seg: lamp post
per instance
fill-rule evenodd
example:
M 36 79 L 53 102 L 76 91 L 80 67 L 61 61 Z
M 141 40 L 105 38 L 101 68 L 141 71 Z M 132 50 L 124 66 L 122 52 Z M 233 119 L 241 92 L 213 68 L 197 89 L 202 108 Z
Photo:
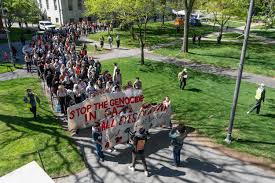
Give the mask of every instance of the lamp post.
M 10 38 L 9 32 L 10 32 L 7 27 L 6 17 L 7 15 L 7 11 L 8 10 L 4 9 L 3 5 L 3 1 L 1 0 L 0 0 L 1 8 L 2 19 L 3 17 L 4 19 L 5 29 L 4 29 L 6 33 L 8 42 L 10 56 L 11 64 L 12 62 L 14 66 L 14 63 L 12 53 Z
M 251 23 L 252 21 L 252 17 L 254 5 L 254 0 L 250 0 L 250 3 L 248 12 L 246 25 L 243 44 L 240 60 L 240 64 L 239 67 L 237 80 L 236 83 L 234 95 L 233 102 L 231 110 L 230 119 L 228 128 L 228 132 L 227 136 L 225 140 L 227 143 L 231 143 L 232 139 L 232 134 L 235 116 L 236 109 L 239 95 L 241 81 L 242 77 L 244 62 L 246 54 L 248 44 L 248 40 L 249 36 Z

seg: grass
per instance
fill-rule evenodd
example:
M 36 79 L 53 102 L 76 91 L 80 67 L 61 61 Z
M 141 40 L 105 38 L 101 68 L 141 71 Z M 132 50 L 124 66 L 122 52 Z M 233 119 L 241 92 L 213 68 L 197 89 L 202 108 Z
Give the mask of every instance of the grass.
M 55 118 L 41 89 L 40 81 L 33 78 L 27 79 L 19 79 L 0 82 L 0 106 L 1 104 L 0 113 L 0 176 L 1 176 L 34 160 L 38 162 L 41 165 L 37 152 L 39 150 L 44 165 L 47 173 L 51 176 L 60 176 L 74 173 L 84 169 L 84 164 L 81 159 L 79 153 L 69 135 L 61 126 Z M 37 93 L 41 100 L 41 106 L 38 110 L 39 117 L 35 120 L 32 119 L 32 114 L 23 102 L 23 97 L 25 94 L 25 89 L 29 87 L 32 88 Z
M 95 53 L 95 48 L 94 44 L 87 44 L 87 51 L 88 55 L 97 55 L 104 54 L 110 51 L 110 50 L 103 48 L 101 50 L 100 45 L 96 45 L 99 47 L 97 47 L 97 51 Z M 76 46 L 76 51 L 80 51 L 82 47 L 82 45 L 78 45 L 80 46 Z
M 228 26 L 230 28 L 238 28 L 244 26 L 245 26 L 245 22 L 243 21 L 241 21 L 237 20 L 239 21 L 235 20 L 229 20 L 225 26 Z
M 202 41 L 201 46 L 190 44 L 189 54 L 183 54 L 180 50 L 181 45 L 177 44 L 176 46 L 172 46 L 158 49 L 154 51 L 155 53 L 167 56 L 181 58 L 186 58 L 199 63 L 204 63 L 211 64 L 216 66 L 237 69 L 239 61 L 241 49 L 242 47 L 242 43 L 236 43 L 224 42 L 220 45 L 217 45 L 216 42 L 210 41 Z M 254 42 L 250 42 L 249 45 L 247 58 L 245 64 L 245 71 L 248 72 L 264 75 L 271 76 L 273 77 L 275 74 L 275 65 L 274 61 L 275 55 L 275 45 L 266 45 L 258 44 Z
M 165 22 L 165 26 L 161 26 L 161 22 L 150 22 L 147 27 L 147 46 L 152 46 L 163 43 L 167 43 L 175 41 L 180 39 L 183 35 L 183 29 L 182 27 L 178 33 L 176 31 L 176 27 L 174 26 L 174 22 Z M 123 47 L 127 47 L 131 48 L 135 47 L 139 47 L 139 43 L 137 39 L 133 40 L 131 35 L 129 31 L 122 31 L 119 29 L 115 29 L 111 34 L 115 37 L 118 33 L 120 36 L 121 42 L 121 46 Z M 190 32 L 189 36 L 192 37 L 193 34 L 197 34 L 196 35 L 200 34 L 204 35 L 213 32 L 213 26 L 205 24 L 204 24 L 200 27 L 190 27 Z M 93 40 L 99 41 L 99 40 L 103 35 L 105 38 L 105 44 L 109 44 L 107 42 L 108 33 L 106 32 L 100 32 L 98 33 L 89 35 L 89 38 Z M 214 27 L 214 31 L 218 30 L 216 29 L 218 28 Z
M 22 33 L 23 33 L 26 40 L 31 40 L 32 38 L 33 31 L 29 29 L 22 29 L 13 27 L 11 28 L 10 29 L 10 38 L 11 42 L 18 41 L 20 41 L 20 37 Z M 0 40 L 0 43 L 6 43 L 7 41 L 7 39 L 2 39 L 4 40 Z
M 15 67 L 13 67 L 13 64 L 9 63 L 1 63 L 0 61 L 0 73 L 10 72 L 9 68 L 8 67 L 8 66 L 12 66 L 11 67 L 13 71 L 17 69 L 21 69 L 24 67 L 22 65 L 18 64 L 15 65 Z
M 141 66 L 138 58 L 128 58 L 124 59 L 114 59 L 108 62 L 103 62 L 103 69 L 112 70 L 114 61 L 118 63 L 123 76 L 124 85 L 129 80 L 133 81 L 136 76 L 140 77 L 143 83 L 143 90 L 146 102 L 160 102 L 167 94 L 171 98 L 173 111 L 175 112 L 175 119 L 195 128 L 199 133 L 204 135 L 213 139 L 218 143 L 224 144 L 224 140 L 226 136 L 226 129 L 228 125 L 230 111 L 235 83 L 235 80 L 226 77 L 200 73 L 188 69 L 189 77 L 187 88 L 183 91 L 179 90 L 177 78 L 177 73 L 183 69 L 179 67 L 171 64 L 158 63 L 146 60 L 145 65 Z M 241 88 L 234 129 L 234 142 L 228 147 L 257 156 L 268 158 L 275 161 L 275 148 L 274 144 L 275 128 L 274 122 L 275 112 L 275 91 L 267 88 L 267 98 L 260 115 L 252 114 L 247 116 L 246 112 L 254 103 L 255 90 L 257 89 L 257 85 L 243 82 Z
M 255 29 L 250 31 L 252 32 L 250 33 L 253 33 L 257 35 L 258 36 L 260 36 L 268 38 L 275 39 L 275 29 Z

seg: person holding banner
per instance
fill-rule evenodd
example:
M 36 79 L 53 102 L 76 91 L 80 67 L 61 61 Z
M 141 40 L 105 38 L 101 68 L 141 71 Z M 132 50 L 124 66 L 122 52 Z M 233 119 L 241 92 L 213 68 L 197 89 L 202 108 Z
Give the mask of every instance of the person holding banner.
M 187 135 L 187 130 L 185 126 L 181 124 L 171 130 L 169 134 L 169 136 L 171 139 L 171 145 L 173 148 L 173 157 L 174 165 L 178 167 L 179 165 L 180 167 L 180 155 L 183 144 L 183 142 Z
M 100 160 L 101 158 L 102 162 L 104 162 L 104 158 L 105 158 L 104 154 L 102 150 L 102 134 L 100 126 L 100 123 L 99 122 L 95 122 L 95 126 L 93 128 L 93 139 L 95 143 L 96 149 L 97 159 Z
M 143 127 L 141 127 L 135 132 L 134 133 L 131 138 L 131 141 L 133 145 L 132 156 L 132 165 L 128 167 L 131 171 L 135 171 L 135 167 L 137 158 L 138 156 L 142 161 L 142 163 L 144 167 L 144 172 L 147 177 L 149 175 L 145 159 L 144 148 L 145 150 L 145 144 L 147 140 L 146 131 Z

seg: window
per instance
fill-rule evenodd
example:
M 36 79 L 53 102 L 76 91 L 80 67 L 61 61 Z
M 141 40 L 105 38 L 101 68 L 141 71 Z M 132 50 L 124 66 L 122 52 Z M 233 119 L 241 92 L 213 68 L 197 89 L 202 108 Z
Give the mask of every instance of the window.
M 48 17 L 48 20 L 51 21 L 51 17 Z
M 70 18 L 70 22 L 74 22 L 74 18 Z
M 78 9 L 81 10 L 82 10 L 83 4 L 83 0 L 78 0 Z
M 72 11 L 73 9 L 73 4 L 72 0 L 68 0 L 68 7 L 69 11 Z
M 39 0 L 39 6 L 41 10 L 42 8 L 42 2 L 43 1 Z
M 46 0 L 46 6 L 48 10 L 49 8 L 49 0 Z
M 54 0 L 54 10 L 57 10 L 57 0 Z
M 56 18 L 56 23 L 59 23 L 59 18 Z

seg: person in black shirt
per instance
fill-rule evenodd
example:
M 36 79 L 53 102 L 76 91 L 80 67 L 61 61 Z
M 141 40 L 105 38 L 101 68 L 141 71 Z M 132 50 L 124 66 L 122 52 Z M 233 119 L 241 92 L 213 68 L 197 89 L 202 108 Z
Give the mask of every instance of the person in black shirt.
M 140 158 L 144 167 L 144 172 L 147 177 L 148 175 L 148 171 L 145 159 L 144 150 L 146 141 L 147 141 L 146 131 L 142 126 L 136 133 L 135 131 L 131 138 L 131 143 L 133 144 L 132 157 L 132 165 L 128 167 L 130 170 L 135 171 L 135 166 L 137 157 L 141 157 Z

